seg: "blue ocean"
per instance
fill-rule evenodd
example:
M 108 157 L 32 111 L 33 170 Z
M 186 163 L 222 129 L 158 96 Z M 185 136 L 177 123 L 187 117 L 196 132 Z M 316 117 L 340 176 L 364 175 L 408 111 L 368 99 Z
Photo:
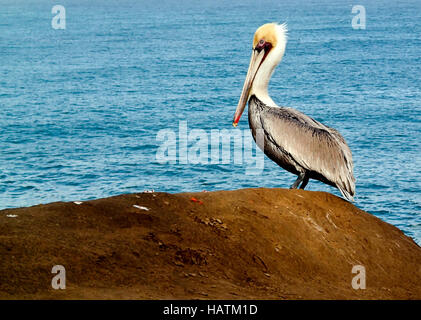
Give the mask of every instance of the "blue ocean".
M 248 67 L 254 30 L 266 22 L 287 22 L 289 31 L 286 53 L 270 83 L 269 93 L 277 104 L 295 108 L 341 132 L 353 152 L 357 191 L 355 205 L 400 228 L 421 244 L 421 2 L 417 0 L 395 1 L 283 1 L 279 0 L 261 1 L 180 0 L 168 1 L 70 1 L 0 0 L 0 209 L 34 205 L 48 202 L 85 200 L 147 190 L 174 192 L 233 189 L 255 187 L 289 187 L 296 177 L 265 158 L 263 171 L 257 175 L 246 175 L 243 163 L 160 163 L 155 156 L 161 143 L 156 137 L 160 130 L 172 130 L 178 135 L 180 123 L 187 123 L 189 130 L 232 129 L 231 123 Z M 352 24 L 355 14 L 351 11 L 356 4 L 364 5 L 366 13 L 365 29 L 355 29 Z M 65 9 L 65 29 L 52 28 L 53 5 L 62 5 Z M 306 189 L 326 191 L 340 196 L 338 190 L 312 180 Z M 247 114 L 243 115 L 237 130 L 248 130 Z

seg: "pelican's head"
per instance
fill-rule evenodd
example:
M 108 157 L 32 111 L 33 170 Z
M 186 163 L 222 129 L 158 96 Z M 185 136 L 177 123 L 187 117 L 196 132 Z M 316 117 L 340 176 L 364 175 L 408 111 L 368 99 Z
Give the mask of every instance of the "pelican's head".
M 250 97 L 254 94 L 265 103 L 272 104 L 273 102 L 267 94 L 267 89 L 270 78 L 275 68 L 280 62 L 285 51 L 287 36 L 287 29 L 286 24 L 267 23 L 258 28 L 254 35 L 251 60 L 236 111 L 234 117 L 233 126 L 237 126 L 241 116 Z

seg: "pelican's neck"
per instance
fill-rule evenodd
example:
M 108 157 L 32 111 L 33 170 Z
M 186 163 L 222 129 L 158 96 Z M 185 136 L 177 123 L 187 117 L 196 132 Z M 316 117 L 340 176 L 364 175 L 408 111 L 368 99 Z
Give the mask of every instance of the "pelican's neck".
M 260 69 L 259 69 L 253 82 L 253 85 L 250 92 L 250 98 L 253 94 L 254 95 L 267 106 L 274 106 L 275 104 L 273 100 L 271 98 L 268 93 L 268 87 L 270 79 L 274 70 L 275 66 L 270 70 L 266 68 L 262 69 L 263 65 L 263 63 Z
M 286 37 L 284 33 L 282 33 L 282 39 L 277 46 L 273 48 L 266 58 L 262 63 L 259 69 L 256 74 L 250 93 L 249 98 L 254 94 L 258 99 L 268 106 L 276 106 L 276 105 L 269 95 L 268 92 L 268 88 L 269 82 L 276 67 L 281 61 L 285 51 L 286 41 Z

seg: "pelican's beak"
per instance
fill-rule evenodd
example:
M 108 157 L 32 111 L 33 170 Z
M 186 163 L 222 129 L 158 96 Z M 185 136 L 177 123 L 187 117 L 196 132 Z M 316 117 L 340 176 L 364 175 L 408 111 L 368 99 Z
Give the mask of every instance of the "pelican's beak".
M 265 55 L 265 50 L 259 50 L 253 49 L 249 67 L 242 91 L 233 120 L 233 126 L 236 127 L 239 121 L 247 103 L 249 99 L 250 92 L 254 79 L 259 68 L 264 59 Z

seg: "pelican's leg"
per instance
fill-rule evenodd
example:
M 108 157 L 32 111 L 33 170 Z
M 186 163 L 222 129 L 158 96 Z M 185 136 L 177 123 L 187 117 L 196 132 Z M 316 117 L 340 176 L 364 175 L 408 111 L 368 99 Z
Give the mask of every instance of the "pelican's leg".
M 300 187 L 300 189 L 304 189 L 308 183 L 309 181 L 309 177 L 307 173 L 304 178 Z
M 291 189 L 297 189 L 297 188 L 299 185 L 303 180 L 305 176 L 305 172 L 303 172 L 299 174 L 297 179 L 296 180 L 292 185 L 290 188 Z

